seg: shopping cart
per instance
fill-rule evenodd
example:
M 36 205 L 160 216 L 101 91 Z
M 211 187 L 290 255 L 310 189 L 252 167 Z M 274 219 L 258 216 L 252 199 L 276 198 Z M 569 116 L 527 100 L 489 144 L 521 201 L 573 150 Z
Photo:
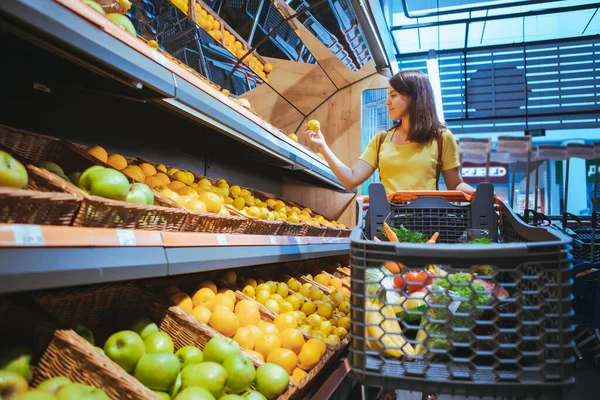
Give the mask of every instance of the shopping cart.
M 352 371 L 362 385 L 439 393 L 482 396 L 559 396 L 573 383 L 572 312 L 570 271 L 571 267 L 570 238 L 559 231 L 525 224 L 505 205 L 494 197 L 492 184 L 480 184 L 473 199 L 458 192 L 401 193 L 386 197 L 382 184 L 371 184 L 368 211 L 351 236 L 352 297 Z M 385 222 L 404 236 L 407 229 L 413 240 L 424 240 L 439 232 L 438 244 L 408 243 L 380 243 L 372 239 L 385 240 L 380 228 Z M 478 238 L 477 242 L 491 241 L 491 244 L 468 244 L 469 239 Z

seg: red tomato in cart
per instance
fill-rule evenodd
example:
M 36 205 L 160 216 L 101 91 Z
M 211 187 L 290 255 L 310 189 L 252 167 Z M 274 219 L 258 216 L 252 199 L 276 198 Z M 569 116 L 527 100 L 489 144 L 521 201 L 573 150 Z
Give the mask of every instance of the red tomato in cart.
M 398 276 L 394 278 L 394 284 L 395 288 L 402 289 L 406 284 L 406 291 L 410 292 L 414 292 L 418 291 L 422 289 L 426 286 L 432 284 L 432 279 L 426 271 L 411 271 L 404 274 L 400 277 Z

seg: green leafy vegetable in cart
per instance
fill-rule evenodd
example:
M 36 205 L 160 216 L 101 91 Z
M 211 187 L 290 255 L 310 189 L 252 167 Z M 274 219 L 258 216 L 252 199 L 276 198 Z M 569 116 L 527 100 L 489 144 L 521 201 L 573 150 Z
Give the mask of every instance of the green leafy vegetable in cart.
M 399 241 L 399 242 L 410 243 L 424 243 L 428 240 L 427 236 L 421 233 L 412 231 L 407 229 L 402 225 L 398 228 L 390 227 L 391 229 L 396 235 Z M 383 228 L 381 226 L 378 231 L 383 232 Z
M 490 244 L 494 243 L 492 239 L 491 238 L 483 237 L 481 238 L 475 239 L 468 242 L 466 243 L 469 244 Z
M 427 300 L 430 305 L 426 311 L 426 315 L 421 320 L 421 325 L 426 327 L 418 331 L 416 339 L 425 343 L 416 346 L 417 355 L 426 352 L 425 346 L 430 349 L 446 349 L 450 347 L 450 340 L 457 342 L 469 342 L 470 330 L 475 320 L 480 317 L 483 311 L 475 307 L 489 305 L 493 298 L 490 294 L 480 293 L 486 291 L 485 286 L 473 281 L 473 276 L 468 273 L 449 274 L 447 278 L 435 279 L 432 285 L 432 292 L 427 296 Z M 456 314 L 469 314 L 462 317 Z M 452 328 L 465 328 L 458 331 Z
M 497 270 L 495 266 L 489 265 L 475 265 L 477 266 L 473 266 L 473 271 L 475 274 L 482 275 L 487 275 L 491 276 L 495 274 Z

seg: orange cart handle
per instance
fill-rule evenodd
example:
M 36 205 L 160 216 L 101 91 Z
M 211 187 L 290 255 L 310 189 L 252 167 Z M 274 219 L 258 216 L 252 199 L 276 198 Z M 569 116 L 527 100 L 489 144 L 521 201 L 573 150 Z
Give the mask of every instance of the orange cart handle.
M 410 202 L 413 201 L 419 197 L 441 197 L 450 202 L 472 202 L 474 198 L 474 195 L 465 194 L 464 192 L 455 190 L 451 191 L 423 190 L 418 191 L 401 191 L 393 193 L 387 196 L 388 200 L 392 203 Z M 369 202 L 369 196 L 367 195 L 357 197 L 362 202 L 364 209 Z M 502 201 L 495 195 L 495 204 L 499 206 L 503 206 Z
M 448 191 L 426 190 L 421 191 L 401 191 L 393 193 L 387 196 L 388 200 L 393 203 L 396 202 L 409 202 L 414 200 L 419 197 L 442 197 L 449 201 L 472 201 L 472 196 L 466 194 L 461 191 Z M 369 203 L 369 195 L 365 195 L 358 198 L 364 203 Z

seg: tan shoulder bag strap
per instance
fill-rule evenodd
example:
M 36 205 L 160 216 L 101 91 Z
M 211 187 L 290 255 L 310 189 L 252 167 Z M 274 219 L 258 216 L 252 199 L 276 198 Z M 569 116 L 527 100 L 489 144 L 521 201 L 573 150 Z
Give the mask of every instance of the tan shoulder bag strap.
M 438 155 L 436 167 L 436 190 L 439 190 L 439 183 L 441 172 L 442 172 L 443 162 L 442 158 L 443 154 L 443 135 L 439 135 L 437 139 Z
M 387 135 L 388 131 L 383 131 L 379 139 L 378 145 L 377 147 L 377 151 L 376 168 L 379 169 L 379 160 L 381 147 Z

